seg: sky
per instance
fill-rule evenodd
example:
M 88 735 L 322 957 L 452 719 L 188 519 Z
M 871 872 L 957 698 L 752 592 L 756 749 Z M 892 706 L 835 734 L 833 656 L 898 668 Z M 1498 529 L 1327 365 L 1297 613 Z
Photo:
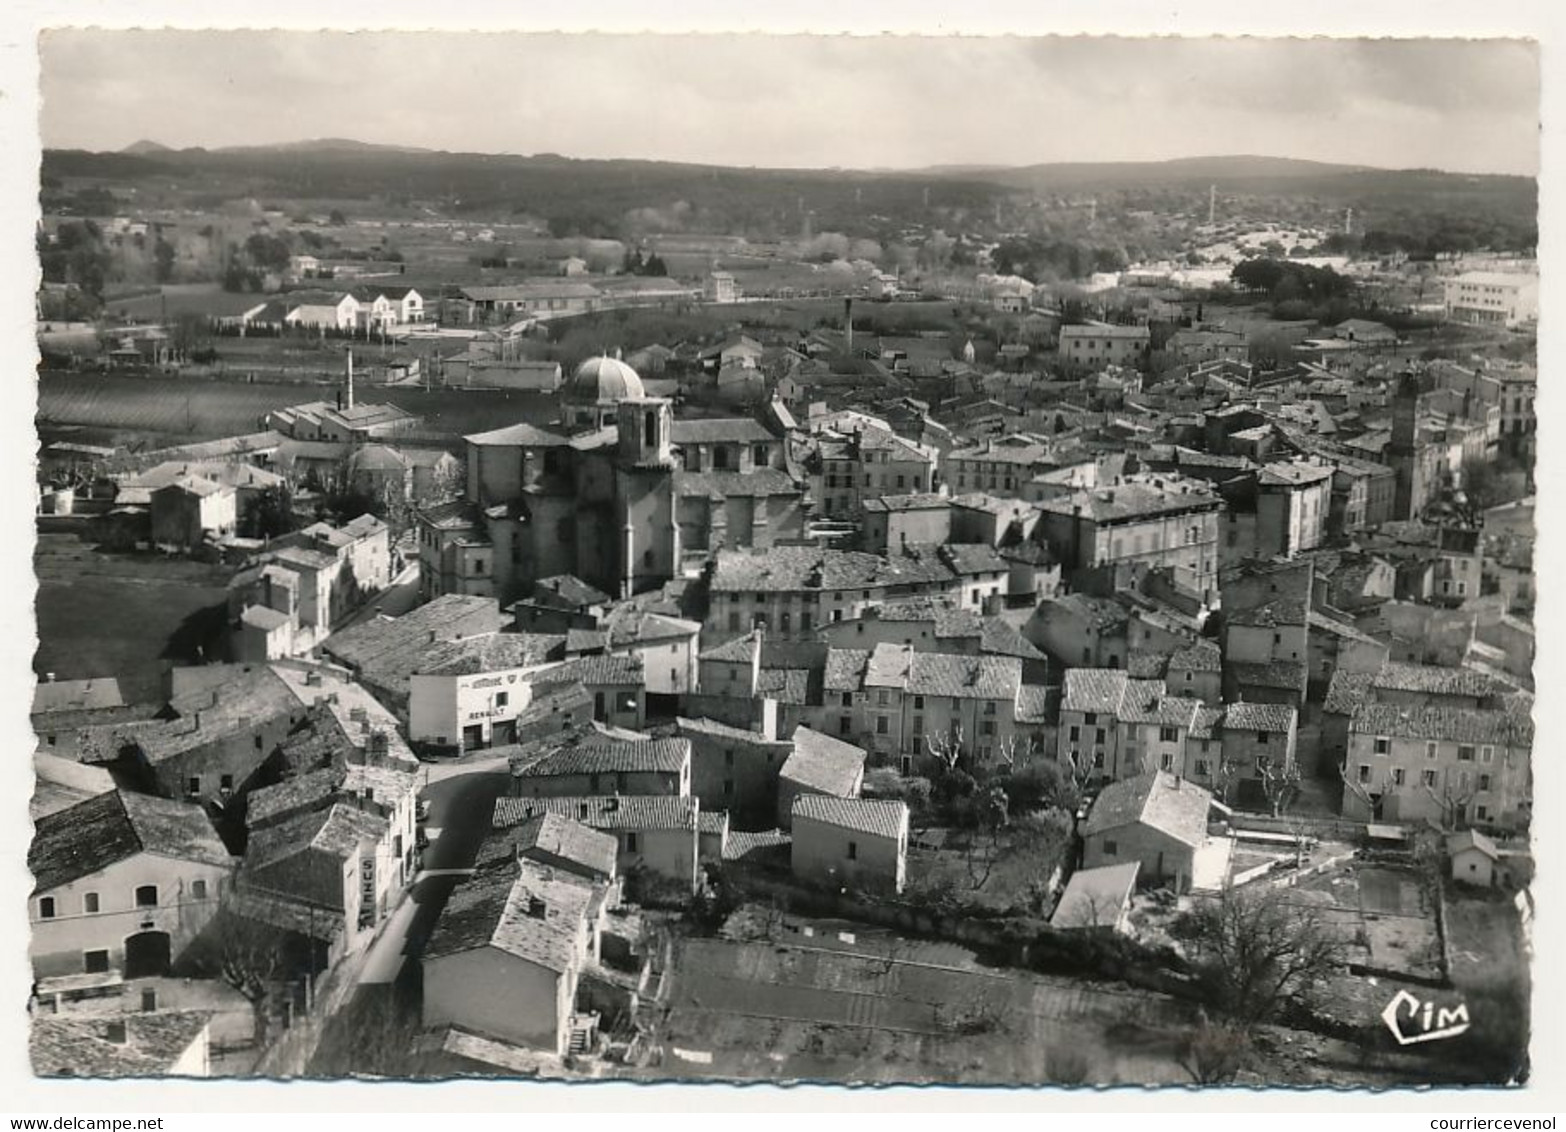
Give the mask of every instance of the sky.
M 144 137 L 173 147 L 265 144 L 328 137 L 455 151 L 673 160 L 736 166 L 898 168 L 948 164 L 1015 165 L 1061 161 L 1134 161 L 1221 154 L 1255 154 L 1387 167 L 1535 175 L 1539 158 L 1539 59 L 1537 45 L 1519 40 L 1154 39 L 1065 37 L 633 36 L 496 33 L 105 30 L 51 30 L 41 36 L 42 141 L 52 148 L 117 149 Z

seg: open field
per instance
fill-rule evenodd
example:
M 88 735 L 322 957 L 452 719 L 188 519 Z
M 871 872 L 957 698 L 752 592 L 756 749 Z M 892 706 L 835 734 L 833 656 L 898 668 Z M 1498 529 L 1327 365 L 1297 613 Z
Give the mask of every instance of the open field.
M 45 373 L 38 384 L 38 422 L 42 433 L 50 426 L 86 426 L 161 445 L 190 443 L 257 431 L 269 411 L 292 404 L 335 397 L 335 387 L 181 378 Z M 554 398 L 523 392 L 404 388 L 360 391 L 365 401 L 388 401 L 423 417 L 421 432 L 454 438 L 465 434 L 508 425 L 524 419 L 541 424 L 559 413 Z
M 159 660 L 195 663 L 202 648 L 211 657 L 221 635 L 228 570 L 158 555 L 100 553 L 71 534 L 40 534 L 34 556 L 38 587 L 36 610 L 40 642 L 33 661 L 36 674 L 53 673 L 60 679 L 117 676 L 127 702 L 156 699 L 161 687 Z
M 685 940 L 676 951 L 672 1004 L 659 1036 L 665 1054 L 657 1075 L 702 1078 L 821 1079 L 870 1083 L 906 1081 L 1025 1084 L 1090 1079 L 1096 1083 L 1176 1084 L 1189 1080 L 1175 1059 L 1187 1008 L 1164 997 L 1015 972 L 968 969 L 922 961 L 917 942 L 890 955 L 866 947 L 786 946 L 718 940 Z

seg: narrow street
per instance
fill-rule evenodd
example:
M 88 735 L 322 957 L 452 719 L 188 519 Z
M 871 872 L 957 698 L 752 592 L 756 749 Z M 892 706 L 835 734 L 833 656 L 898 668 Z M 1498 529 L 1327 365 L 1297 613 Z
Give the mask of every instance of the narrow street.
M 395 910 L 366 957 L 355 991 L 340 1011 L 329 1020 L 309 1072 L 325 1076 L 388 1072 L 388 1060 L 406 1055 L 419 1022 L 421 986 L 417 959 L 453 889 L 466 878 L 489 827 L 495 801 L 509 782 L 504 757 L 434 765 L 421 797 L 432 804 L 427 826 L 432 841 L 423 854 L 422 867 L 406 899 Z

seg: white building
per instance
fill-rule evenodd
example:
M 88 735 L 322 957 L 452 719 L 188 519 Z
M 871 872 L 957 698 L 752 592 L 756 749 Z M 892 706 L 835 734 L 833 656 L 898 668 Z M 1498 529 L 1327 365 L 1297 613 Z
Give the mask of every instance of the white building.
M 1445 292 L 1445 305 L 1448 318 L 1457 322 L 1513 327 L 1538 318 L 1538 278 L 1536 274 L 1493 272 L 1468 272 L 1447 281 Z

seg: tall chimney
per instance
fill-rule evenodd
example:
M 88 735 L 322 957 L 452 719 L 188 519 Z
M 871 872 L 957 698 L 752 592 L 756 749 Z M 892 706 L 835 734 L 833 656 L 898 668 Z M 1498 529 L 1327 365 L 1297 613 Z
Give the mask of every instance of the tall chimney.
M 351 411 L 354 406 L 354 390 L 353 353 L 351 349 L 347 351 L 347 374 L 346 397 L 346 408 Z
M 853 346 L 852 297 L 845 297 L 844 302 L 845 317 L 844 315 L 846 350 L 851 353 Z

